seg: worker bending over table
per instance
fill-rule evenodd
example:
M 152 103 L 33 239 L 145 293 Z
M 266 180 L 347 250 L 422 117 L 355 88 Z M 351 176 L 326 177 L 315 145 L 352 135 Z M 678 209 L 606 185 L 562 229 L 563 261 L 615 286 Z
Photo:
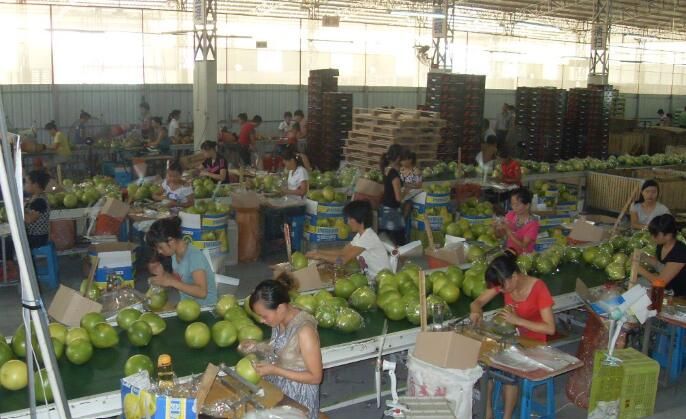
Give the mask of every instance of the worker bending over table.
M 648 225 L 648 229 L 656 246 L 656 257 L 639 254 L 639 260 L 644 260 L 660 271 L 656 274 L 650 272 L 644 267 L 639 264 L 638 273 L 653 283 L 656 281 L 662 281 L 664 287 L 669 290 L 673 291 L 675 296 L 680 297 L 686 296 L 686 245 L 676 239 L 677 232 L 676 219 L 670 214 L 664 214 L 653 218 Z
M 182 178 L 182 174 L 183 170 L 179 162 L 173 162 L 168 166 L 165 179 L 162 184 L 162 192 L 157 194 L 153 195 L 153 200 L 165 202 L 168 207 L 179 207 L 186 208 L 194 205 L 194 192 L 192 187 L 184 182 Z
M 146 243 L 160 255 L 166 257 L 171 257 L 173 273 L 166 272 L 160 262 L 153 262 L 149 264 L 148 269 L 153 276 L 150 280 L 150 284 L 168 288 L 174 288 L 179 291 L 181 299 L 193 299 L 203 306 L 211 306 L 217 303 L 217 293 L 215 275 L 207 259 L 199 249 L 185 241 L 181 229 L 181 219 L 176 216 L 155 221 L 151 226 L 145 237 Z
M 366 201 L 353 201 L 344 206 L 344 214 L 347 219 L 347 223 L 355 235 L 351 242 L 341 249 L 323 250 L 313 251 L 306 254 L 308 258 L 326 261 L 333 264 L 345 264 L 352 260 L 357 260 L 361 269 L 366 275 L 370 284 L 374 285 L 376 275 L 382 270 L 391 269 L 389 255 L 383 243 L 372 228 L 372 209 L 370 203 Z
M 548 336 L 555 334 L 555 322 L 552 308 L 554 301 L 545 283 L 540 279 L 526 275 L 519 270 L 515 255 L 508 253 L 495 258 L 489 265 L 484 276 L 489 288 L 470 304 L 470 319 L 473 324 L 478 324 L 483 318 L 483 307 L 496 297 L 500 293 L 504 295 L 505 307 L 497 315 L 505 322 L 516 327 L 520 336 L 545 343 Z M 514 410 L 518 394 L 518 387 L 514 385 L 504 385 L 504 419 L 510 419 Z M 486 419 L 493 419 L 493 407 L 487 402 Z M 493 384 L 489 381 L 488 390 L 488 401 L 492 399 Z
M 276 364 L 261 362 L 255 365 L 256 371 L 267 380 L 279 387 L 285 395 L 306 407 L 309 411 L 308 419 L 317 419 L 319 415 L 319 388 L 323 375 L 323 367 L 321 350 L 316 320 L 312 315 L 291 305 L 289 291 L 294 287 L 290 277 L 284 273 L 275 280 L 265 280 L 258 285 L 251 295 L 249 301 L 250 307 L 260 318 L 262 322 L 272 328 L 269 344 L 279 358 Z M 246 341 L 241 344 L 239 349 L 244 352 L 253 352 L 258 344 L 253 341 Z

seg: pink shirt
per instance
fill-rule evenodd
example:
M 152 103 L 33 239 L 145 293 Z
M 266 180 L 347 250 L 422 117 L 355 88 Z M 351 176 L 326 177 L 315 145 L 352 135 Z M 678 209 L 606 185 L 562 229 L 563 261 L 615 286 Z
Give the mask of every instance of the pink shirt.
M 515 250 L 517 254 L 530 253 L 534 251 L 539 229 L 539 222 L 535 217 L 531 216 L 528 222 L 523 226 L 518 228 L 516 225 L 516 215 L 513 211 L 509 211 L 505 217 L 505 220 L 507 224 L 514 233 L 514 235 L 520 242 L 526 238 L 530 239 L 528 246 L 524 249 L 515 243 L 509 236 L 506 243 L 506 247 Z

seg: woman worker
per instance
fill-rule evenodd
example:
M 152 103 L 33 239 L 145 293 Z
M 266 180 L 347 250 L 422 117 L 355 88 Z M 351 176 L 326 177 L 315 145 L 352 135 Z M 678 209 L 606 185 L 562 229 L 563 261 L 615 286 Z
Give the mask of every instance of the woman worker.
M 287 148 L 284 152 L 282 157 L 284 162 L 285 167 L 288 172 L 287 184 L 285 190 L 285 194 L 290 197 L 296 197 L 299 199 L 303 199 L 309 188 L 309 175 L 302 162 L 300 155 L 291 148 Z
M 179 291 L 181 299 L 195 299 L 200 305 L 209 306 L 216 304 L 217 298 L 215 275 L 205 255 L 197 248 L 184 240 L 181 230 L 181 220 L 178 216 L 154 221 L 146 235 L 146 243 L 160 255 L 166 257 L 171 257 L 173 274 L 166 272 L 160 262 L 151 263 L 148 267 L 150 272 L 153 276 L 150 280 L 150 284 L 168 288 L 174 288 Z
M 162 184 L 162 192 L 157 194 L 153 195 L 153 199 L 157 201 L 168 201 L 167 206 L 172 207 L 189 207 L 194 205 L 194 193 L 193 188 L 185 183 L 182 178 L 183 170 L 179 162 L 173 162 L 168 166 L 165 179 Z
M 53 140 L 53 143 L 46 148 L 56 151 L 56 156 L 54 160 L 55 164 L 59 164 L 67 162 L 71 156 L 72 152 L 70 142 L 67 136 L 63 132 L 59 130 L 54 120 L 49 122 L 44 126 Z
M 530 253 L 534 251 L 536 241 L 539 229 L 539 222 L 536 216 L 531 213 L 531 208 L 532 194 L 527 188 L 520 188 L 515 190 L 511 193 L 510 200 L 512 210 L 506 214 L 504 221 L 495 225 L 495 229 L 496 235 L 500 238 L 506 238 L 506 248 L 515 254 Z
M 389 146 L 387 152 L 382 155 L 380 161 L 380 167 L 383 174 L 384 193 L 379 211 L 379 232 L 385 231 L 392 239 L 396 246 L 400 246 L 406 244 L 405 231 L 405 221 L 403 215 L 401 206 L 402 200 L 402 183 L 400 173 L 400 164 L 403 152 L 402 146 L 395 144 Z
M 217 182 L 221 183 L 228 182 L 228 164 L 226 160 L 217 153 L 217 142 L 207 140 L 203 142 L 201 145 L 202 152 L 205 159 L 202 163 L 201 167 L 200 176 L 208 177 Z
M 262 322 L 272 328 L 270 344 L 279 358 L 277 364 L 257 363 L 254 368 L 260 375 L 280 388 L 284 394 L 307 408 L 309 419 L 317 419 L 319 415 L 319 388 L 323 375 L 322 359 L 317 324 L 313 316 L 291 305 L 289 294 L 293 284 L 290 278 L 285 273 L 274 280 L 267 280 L 260 283 L 250 296 L 249 303 L 252 310 L 261 318 Z M 254 342 L 247 341 L 241 344 L 241 350 L 251 352 L 254 347 Z
M 484 276 L 489 288 L 470 304 L 470 319 L 473 324 L 478 324 L 483 316 L 483 307 L 496 297 L 500 293 L 504 295 L 505 307 L 498 314 L 503 320 L 517 328 L 520 336 L 545 343 L 548 337 L 555 333 L 555 323 L 552 309 L 553 299 L 545 283 L 541 280 L 522 273 L 517 266 L 515 255 L 509 253 L 496 257 L 489 265 Z M 504 419 L 510 419 L 516 404 L 518 389 L 517 385 L 504 385 Z M 489 402 L 487 406 L 486 418 L 493 418 L 493 409 Z M 487 401 L 492 399 L 492 383 L 489 382 Z
M 657 201 L 659 194 L 659 185 L 655 180 L 650 179 L 643 182 L 639 199 L 633 205 L 630 210 L 631 224 L 632 228 L 637 229 L 642 229 L 646 228 L 652 219 L 661 215 L 670 213 L 669 209 L 665 206 Z
M 389 255 L 384 245 L 372 228 L 372 209 L 370 203 L 366 201 L 353 201 L 344 206 L 344 214 L 347 219 L 347 223 L 355 235 L 351 242 L 342 249 L 323 250 L 313 251 L 307 254 L 308 258 L 321 260 L 333 263 L 345 264 L 352 260 L 357 260 L 361 269 L 366 275 L 371 284 L 374 285 L 376 275 L 382 270 L 391 269 Z
M 655 268 L 661 266 L 661 270 L 656 274 L 650 272 L 639 264 L 638 270 L 639 274 L 652 282 L 658 279 L 664 281 L 666 289 L 673 290 L 675 296 L 686 297 L 686 244 L 676 239 L 677 229 L 675 218 L 670 214 L 664 214 L 656 217 L 651 220 L 648 226 L 648 230 L 656 244 L 656 257 L 643 255 L 642 258 Z

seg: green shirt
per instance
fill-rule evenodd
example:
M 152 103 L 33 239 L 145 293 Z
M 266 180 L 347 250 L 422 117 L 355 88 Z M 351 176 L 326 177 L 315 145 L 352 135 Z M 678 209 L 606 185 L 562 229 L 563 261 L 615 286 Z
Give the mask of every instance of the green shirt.
M 54 138 L 54 145 L 58 147 L 56 147 L 56 153 L 61 156 L 71 156 L 71 148 L 69 140 L 67 136 L 62 132 L 58 131 Z

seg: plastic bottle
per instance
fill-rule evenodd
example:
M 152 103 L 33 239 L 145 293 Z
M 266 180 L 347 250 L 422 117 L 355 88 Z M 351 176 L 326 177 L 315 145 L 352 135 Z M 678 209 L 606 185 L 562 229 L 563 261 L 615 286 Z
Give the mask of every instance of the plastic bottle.
M 664 280 L 656 279 L 652 281 L 651 295 L 651 299 L 652 303 L 651 308 L 655 310 L 659 313 L 662 308 L 664 300 L 665 288 L 666 284 Z
M 158 358 L 157 376 L 158 382 L 158 386 L 164 393 L 174 387 L 176 377 L 174 372 L 172 363 L 171 356 L 167 354 L 161 354 Z

